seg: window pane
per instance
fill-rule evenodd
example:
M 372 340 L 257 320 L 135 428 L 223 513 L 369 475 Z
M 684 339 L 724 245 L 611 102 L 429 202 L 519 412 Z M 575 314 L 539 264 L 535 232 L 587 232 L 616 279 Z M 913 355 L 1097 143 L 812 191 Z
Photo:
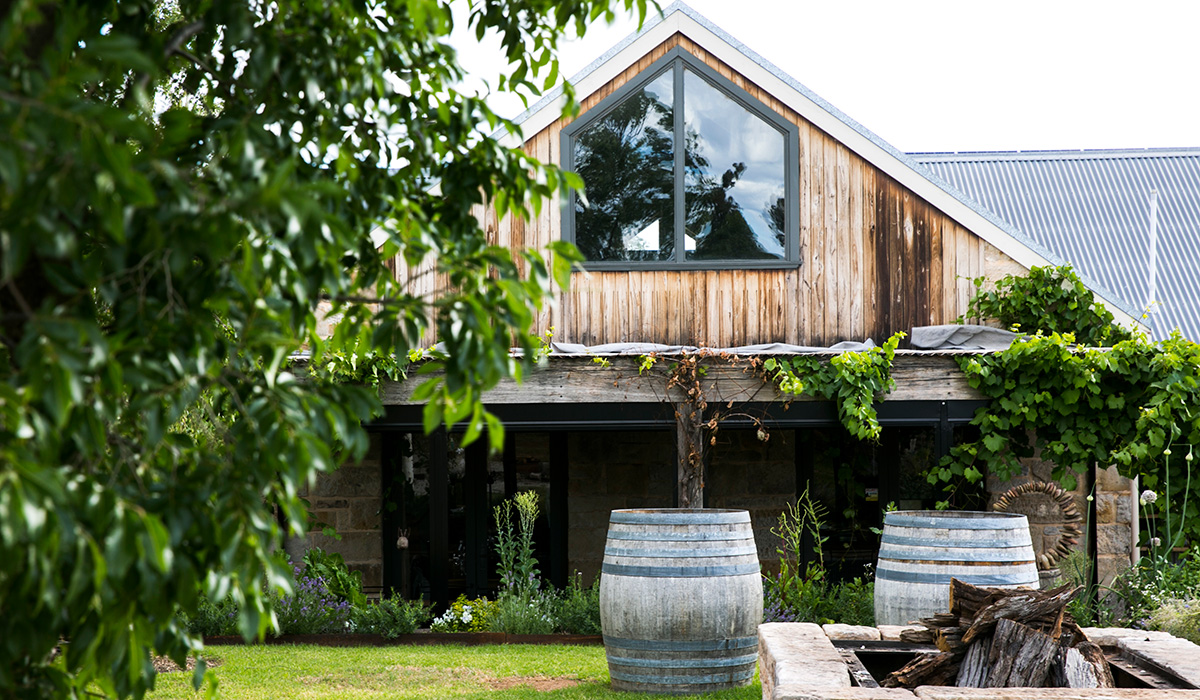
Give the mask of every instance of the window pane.
M 685 70 L 684 93 L 686 187 L 686 210 L 685 248 L 687 260 L 784 259 L 786 234 L 784 210 L 786 140 L 784 134 L 690 70 Z
M 580 131 L 575 144 L 575 168 L 586 184 L 587 206 L 577 196 L 575 207 L 576 244 L 588 260 L 653 261 L 673 259 L 674 241 L 673 192 L 674 187 L 673 88 L 672 71 L 668 71 L 627 97 L 607 115 Z

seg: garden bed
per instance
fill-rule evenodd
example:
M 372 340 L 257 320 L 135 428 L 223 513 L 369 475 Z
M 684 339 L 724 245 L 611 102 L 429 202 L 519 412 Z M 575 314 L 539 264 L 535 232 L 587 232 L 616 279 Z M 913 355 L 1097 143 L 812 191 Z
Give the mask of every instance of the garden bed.
M 391 646 L 412 646 L 456 644 L 466 646 L 497 644 L 574 645 L 603 645 L 602 635 L 554 634 L 537 635 L 531 634 L 513 634 L 490 632 L 463 632 L 441 633 L 424 630 L 391 638 L 376 634 L 352 634 L 343 633 L 286 635 L 279 637 L 268 637 L 262 640 L 247 642 L 239 635 L 204 636 L 205 646 L 256 644 L 275 645 L 312 645 L 336 647 Z

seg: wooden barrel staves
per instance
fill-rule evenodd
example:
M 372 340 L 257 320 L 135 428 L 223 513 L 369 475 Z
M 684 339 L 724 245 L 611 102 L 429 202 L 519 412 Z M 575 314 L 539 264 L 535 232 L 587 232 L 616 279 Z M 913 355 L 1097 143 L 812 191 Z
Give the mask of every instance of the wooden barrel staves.
M 762 618 L 762 581 L 749 513 L 743 510 L 693 509 L 665 509 L 661 510 L 615 510 L 611 516 L 601 574 L 600 600 L 602 629 L 612 684 L 614 689 L 654 693 L 698 693 L 749 684 L 757 661 L 757 628 Z
M 893 511 L 885 514 L 876 574 L 874 601 L 876 624 L 902 625 L 948 611 L 950 581 L 952 577 L 977 586 L 1039 588 L 1039 579 L 1026 516 L 1011 513 L 958 511 Z

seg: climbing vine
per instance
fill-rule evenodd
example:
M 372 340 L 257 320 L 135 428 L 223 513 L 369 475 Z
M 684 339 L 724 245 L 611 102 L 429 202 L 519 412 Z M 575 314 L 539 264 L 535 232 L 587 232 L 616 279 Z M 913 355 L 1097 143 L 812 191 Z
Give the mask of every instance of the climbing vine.
M 995 319 L 1004 327 L 1031 333 L 1040 330 L 1046 333 L 1072 333 L 1078 343 L 1091 346 L 1108 346 L 1134 337 L 1134 332 L 1116 324 L 1112 313 L 1093 296 L 1070 265 L 1033 267 L 1027 276 L 1008 275 L 996 283 L 994 291 L 986 288 L 987 278 L 981 277 L 972 280 L 977 291 L 969 303 L 967 318 Z
M 877 440 L 881 431 L 874 404 L 893 388 L 891 368 L 897 346 L 904 333 L 897 333 L 881 346 L 855 352 L 843 352 L 829 359 L 813 356 L 770 357 L 745 359 L 729 353 L 703 351 L 687 354 L 671 362 L 660 363 L 661 357 L 655 354 L 641 355 L 637 363 L 639 376 L 663 370 L 666 376 L 664 399 L 670 397 L 680 429 L 678 437 L 681 460 L 679 480 L 680 505 L 686 507 L 703 502 L 705 447 L 714 444 L 722 421 L 732 417 L 746 418 L 756 426 L 759 440 L 766 442 L 770 436 L 762 417 L 741 407 L 753 403 L 763 389 L 771 387 L 789 401 L 805 394 L 836 403 L 842 423 L 852 435 L 860 439 Z M 721 404 L 712 404 L 706 384 L 710 368 L 723 363 L 759 378 L 760 382 L 745 387 L 740 397 L 721 396 Z
M 1169 461 L 1172 450 L 1189 456 L 1200 442 L 1200 345 L 1176 333 L 1157 343 L 1124 328 L 1111 331 L 1096 327 L 1112 318 L 1101 304 L 1079 298 L 1065 307 L 1051 303 L 1062 298 L 1064 287 L 1047 282 L 1053 279 L 1078 279 L 1071 273 L 1045 277 L 1041 286 L 1010 280 L 989 297 L 986 307 L 973 304 L 973 308 L 1024 308 L 1029 315 L 1036 309 L 1056 309 L 1079 322 L 1080 335 L 1054 330 L 1063 328 L 1063 319 L 1018 316 L 1015 323 L 1036 334 L 1017 340 L 1005 351 L 958 359 L 970 385 L 990 399 L 989 406 L 978 411 L 972 423 L 980 430 L 979 439 L 955 446 L 948 457 L 928 474 L 931 483 L 946 482 L 959 476 L 978 481 L 987 471 L 1001 478 L 1012 478 L 1020 469 L 1019 458 L 1033 456 L 1036 450 L 1055 465 L 1052 476 L 1069 490 L 1076 485 L 1076 476 L 1095 464 L 1116 464 L 1125 476 L 1140 476 L 1148 489 L 1171 483 L 1158 507 L 1183 515 L 1190 540 L 1200 539 L 1200 520 L 1196 516 L 1200 480 L 1185 479 L 1191 460 Z M 1071 316 L 1069 312 L 1088 306 L 1095 312 L 1088 316 Z M 1120 337 L 1110 348 L 1092 347 L 1093 343 L 1108 343 Z M 1019 294 L 1025 298 L 1017 301 L 1007 298 Z M 1185 507 L 1187 493 L 1193 496 Z
M 880 346 L 857 352 L 844 352 L 834 356 L 827 361 L 815 356 L 795 356 L 791 358 L 769 358 L 761 363 L 766 379 L 775 385 L 783 395 L 794 397 L 804 393 L 837 403 L 841 423 L 858 439 L 878 440 L 881 432 L 874 403 L 893 388 L 894 382 L 891 377 L 891 368 L 899 341 L 907 335 L 898 331 Z

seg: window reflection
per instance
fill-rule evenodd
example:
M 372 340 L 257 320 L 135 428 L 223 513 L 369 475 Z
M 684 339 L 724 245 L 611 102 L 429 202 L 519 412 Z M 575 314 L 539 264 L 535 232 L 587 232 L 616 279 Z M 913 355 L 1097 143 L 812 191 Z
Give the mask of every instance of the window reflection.
M 602 104 L 601 108 L 564 132 L 572 150 L 573 166 L 585 182 L 585 196 L 572 198 L 573 238 L 587 260 L 600 262 L 775 261 L 788 259 L 788 230 L 796 225 L 785 217 L 789 145 L 795 151 L 795 136 L 788 125 L 762 109 L 747 107 L 757 102 L 681 53 L 645 83 L 635 83 Z
M 684 69 L 686 229 L 685 249 L 688 260 L 742 259 L 785 259 L 784 195 L 786 138 L 782 133 L 690 70 Z
M 576 141 L 574 167 L 586 184 L 587 207 L 577 197 L 575 205 L 576 244 L 588 260 L 658 261 L 674 259 L 673 191 L 674 187 L 674 104 L 672 71 L 668 71 L 623 100 L 606 115 L 580 132 Z

